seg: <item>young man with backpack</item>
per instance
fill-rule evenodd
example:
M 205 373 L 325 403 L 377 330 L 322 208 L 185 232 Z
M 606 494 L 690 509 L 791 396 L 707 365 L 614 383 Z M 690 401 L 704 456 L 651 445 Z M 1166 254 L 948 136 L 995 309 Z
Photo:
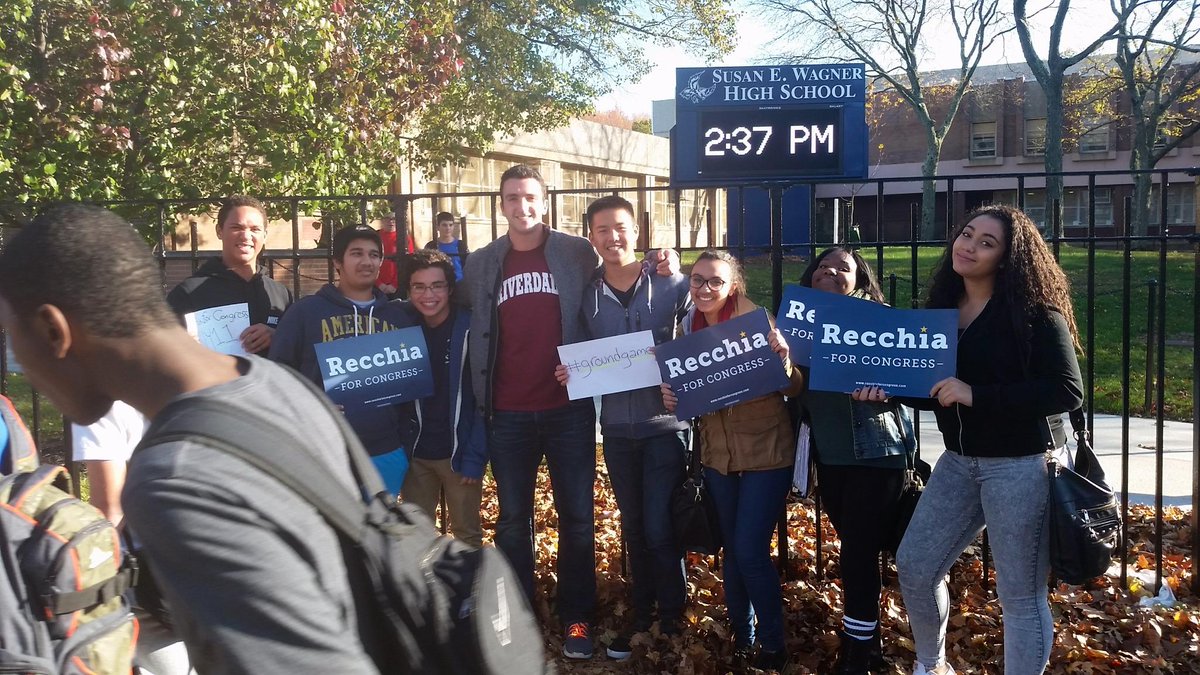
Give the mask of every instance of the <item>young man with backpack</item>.
M 435 218 L 435 238 L 425 245 L 425 250 L 438 250 L 447 255 L 453 263 L 456 281 L 461 281 L 463 276 L 463 267 L 470 252 L 462 239 L 456 236 L 456 221 L 451 213 L 443 211 L 438 213 Z
M 226 357 L 206 349 L 187 335 L 161 297 L 159 269 L 138 234 L 115 214 L 95 207 L 72 205 L 49 209 L 8 240 L 0 259 L 0 320 L 30 381 L 71 420 L 86 425 L 103 416 L 116 400 L 124 400 L 152 421 L 171 403 L 170 415 L 187 418 L 189 407 L 205 403 L 234 409 L 292 428 L 302 420 L 311 455 L 295 448 L 295 461 L 316 464 L 327 477 L 324 489 L 358 497 L 358 489 L 347 462 L 339 424 L 327 404 L 291 374 L 263 359 Z M 358 621 L 354 592 L 337 534 L 305 501 L 270 475 L 204 443 L 184 440 L 144 445 L 131 459 L 122 500 L 126 522 L 141 542 L 143 553 L 173 611 L 174 622 L 199 673 L 375 673 L 379 671 L 367 650 L 374 627 Z

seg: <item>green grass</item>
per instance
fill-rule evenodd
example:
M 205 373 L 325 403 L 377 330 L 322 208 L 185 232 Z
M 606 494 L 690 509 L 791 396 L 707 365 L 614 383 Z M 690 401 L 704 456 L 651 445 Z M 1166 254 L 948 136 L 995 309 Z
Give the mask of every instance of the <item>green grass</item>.
M 1192 252 L 1168 252 L 1166 263 L 1166 333 L 1168 340 L 1183 343 L 1164 350 L 1164 416 L 1169 419 L 1191 421 L 1195 403 L 1192 399 L 1194 317 L 1197 310 L 1194 294 L 1195 260 Z M 1094 282 L 1095 349 L 1093 353 L 1095 406 L 1097 412 L 1122 414 L 1122 327 L 1124 254 L 1120 251 L 1096 250 Z M 1153 416 L 1156 410 L 1144 406 L 1146 338 L 1147 280 L 1159 277 L 1159 253 L 1133 251 L 1130 262 L 1130 359 L 1129 382 L 1130 414 L 1137 416 Z M 1072 284 L 1074 307 L 1082 344 L 1086 347 L 1088 324 L 1088 249 L 1063 245 L 1059 259 Z M 881 286 L 888 297 L 890 275 L 896 274 L 895 307 L 910 307 L 913 295 L 912 250 L 907 247 L 884 247 Z M 746 262 L 748 294 L 758 303 L 768 305 L 771 297 L 771 268 L 765 256 Z M 943 248 L 924 247 L 917 251 L 916 297 L 922 297 L 926 283 Z M 783 267 L 784 284 L 797 282 L 807 263 L 801 257 L 787 257 Z M 869 263 L 878 266 L 877 249 L 869 247 L 862 250 Z M 1088 366 L 1086 358 L 1081 356 L 1080 365 L 1086 380 Z M 684 263 L 694 262 L 696 252 L 684 253 Z

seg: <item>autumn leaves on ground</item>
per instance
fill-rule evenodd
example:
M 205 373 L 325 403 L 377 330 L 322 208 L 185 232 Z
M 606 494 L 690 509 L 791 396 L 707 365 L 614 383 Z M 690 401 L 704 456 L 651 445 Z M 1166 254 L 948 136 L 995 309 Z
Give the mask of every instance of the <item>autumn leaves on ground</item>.
M 593 628 L 597 655 L 587 662 L 570 661 L 561 657 L 562 636 L 552 609 L 557 523 L 545 467 L 539 475 L 535 521 L 539 592 L 536 611 L 545 628 L 546 647 L 559 673 L 666 673 L 684 675 L 714 675 L 733 671 L 731 638 L 725 619 L 720 577 L 711 559 L 693 555 L 688 562 L 689 602 L 686 610 L 687 624 L 682 635 L 670 639 L 655 633 L 637 636 L 634 657 L 623 663 L 606 658 L 603 646 L 625 625 L 629 613 L 621 571 L 621 545 L 617 507 L 602 460 L 598 461 L 596 496 L 597 611 Z M 1191 593 L 1190 518 L 1186 511 L 1168 510 L 1163 544 L 1164 577 L 1180 601 L 1176 608 L 1141 608 L 1135 595 L 1121 588 L 1119 578 L 1105 577 L 1089 587 L 1058 586 L 1052 593 L 1051 608 L 1056 621 L 1055 644 L 1048 673 L 1200 673 L 1200 601 Z M 840 622 L 840 592 L 838 576 L 838 546 L 827 520 L 822 520 L 822 570 L 816 569 L 813 505 L 804 503 L 788 505 L 790 559 L 783 593 L 793 673 L 827 673 L 832 671 Z M 1002 674 L 1002 628 L 998 601 L 982 582 L 982 563 L 977 545 L 951 571 L 952 610 L 947 641 L 947 655 L 959 673 Z M 911 673 L 914 652 L 893 567 L 888 569 L 885 581 L 882 622 L 885 652 L 893 673 Z M 1153 509 L 1136 506 L 1130 516 L 1130 574 L 1145 567 L 1153 571 Z M 490 538 L 498 512 L 493 483 L 485 483 L 483 508 L 485 537 Z

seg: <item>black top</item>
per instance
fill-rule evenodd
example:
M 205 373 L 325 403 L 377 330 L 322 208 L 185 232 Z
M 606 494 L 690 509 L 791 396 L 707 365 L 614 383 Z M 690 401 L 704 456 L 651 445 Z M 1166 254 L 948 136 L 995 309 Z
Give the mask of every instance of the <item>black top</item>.
M 624 308 L 628 308 L 633 298 L 635 292 L 637 288 L 637 284 L 635 283 L 626 290 L 622 291 L 616 288 L 610 283 L 605 280 L 605 284 L 618 300 Z
M 905 399 L 905 403 L 934 411 L 948 451 L 978 457 L 1015 457 L 1042 453 L 1047 447 L 1047 417 L 1054 446 L 1061 446 L 1067 437 L 1062 429 L 1061 414 L 1078 408 L 1083 402 L 1083 386 L 1072 338 L 1065 320 L 1058 311 L 1042 311 L 1030 319 L 1031 334 L 1027 363 L 1023 363 L 1017 335 L 1003 300 L 994 296 L 980 314 L 960 335 L 957 353 L 957 377 L 972 387 L 973 406 L 958 405 L 942 408 L 935 399 Z
M 250 324 L 262 323 L 272 328 L 277 327 L 280 318 L 293 301 L 291 291 L 281 284 L 259 272 L 252 276 L 250 280 L 245 280 L 225 266 L 220 256 L 208 260 L 190 277 L 184 280 L 168 293 L 166 300 L 174 312 L 181 317 L 185 314 L 206 309 L 245 302 L 248 306 Z M 259 356 L 266 356 L 265 349 Z
M 434 393 L 421 401 L 421 430 L 414 452 L 414 457 L 431 460 L 449 459 L 452 453 L 453 433 L 451 426 L 451 406 L 449 380 L 451 367 L 450 360 L 450 349 L 454 320 L 453 314 L 436 327 L 422 326 L 428 349 L 434 384 Z

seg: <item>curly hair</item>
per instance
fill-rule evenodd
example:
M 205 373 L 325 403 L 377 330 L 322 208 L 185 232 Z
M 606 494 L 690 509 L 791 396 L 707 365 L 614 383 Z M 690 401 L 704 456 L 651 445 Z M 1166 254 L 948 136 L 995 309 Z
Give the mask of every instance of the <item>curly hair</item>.
M 857 249 L 846 245 L 837 245 L 824 250 L 811 261 L 800 277 L 800 285 L 811 288 L 813 277 L 819 265 L 824 258 L 835 252 L 842 252 L 851 257 L 856 267 L 854 290 L 862 291 L 873 301 L 880 304 L 886 304 L 882 291 L 870 266 Z
M 976 218 L 986 215 L 1000 223 L 1004 233 L 1005 249 L 996 273 L 993 295 L 1003 299 L 1010 312 L 1010 319 L 1018 335 L 1028 338 L 1031 334 L 1030 321 L 1052 310 L 1059 312 L 1065 319 L 1076 347 L 1080 349 L 1079 337 L 1072 304 L 1069 281 L 1032 220 L 1022 211 L 1012 206 L 995 204 L 976 208 L 967 214 L 953 232 L 931 278 L 926 303 L 927 308 L 956 308 L 965 291 L 964 280 L 953 268 L 952 251 L 954 243 L 967 225 Z

